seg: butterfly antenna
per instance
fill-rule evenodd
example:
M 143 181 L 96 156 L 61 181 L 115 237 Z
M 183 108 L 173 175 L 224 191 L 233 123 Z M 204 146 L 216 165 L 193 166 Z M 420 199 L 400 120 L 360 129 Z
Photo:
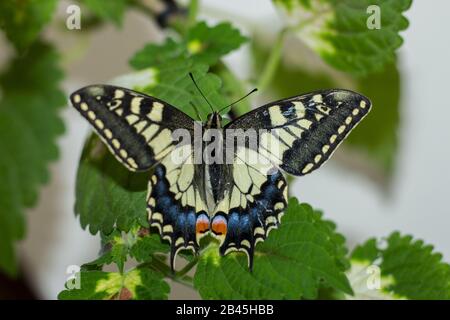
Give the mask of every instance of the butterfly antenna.
M 189 71 L 189 75 L 193 82 L 196 87 L 201 95 L 207 103 L 211 109 L 212 112 L 215 112 L 214 108 L 212 106 L 208 100 L 199 87 L 194 78 L 192 73 L 190 72 Z
M 195 111 L 197 116 L 199 119 L 199 120 L 203 122 L 202 118 L 201 117 L 198 109 L 192 101 L 190 101 L 191 106 L 192 106 Z
M 222 108 L 218 111 L 219 113 L 225 109 L 231 106 L 232 106 L 237 103 L 248 97 L 248 96 L 257 91 L 259 90 L 256 88 L 254 88 L 254 89 L 241 98 L 226 106 Z

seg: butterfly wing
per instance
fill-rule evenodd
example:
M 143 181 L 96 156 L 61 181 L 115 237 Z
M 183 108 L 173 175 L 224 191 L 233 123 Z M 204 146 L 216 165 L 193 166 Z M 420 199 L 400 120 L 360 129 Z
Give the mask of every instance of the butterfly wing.
M 126 167 L 132 171 L 146 171 L 173 149 L 174 142 L 171 135 L 175 129 L 182 128 L 193 131 L 194 120 L 174 107 L 158 99 L 128 89 L 107 85 L 92 85 L 83 88 L 73 93 L 70 98 L 73 105 L 90 123 L 115 157 Z
M 300 176 L 311 172 L 318 168 L 329 159 L 333 152 L 351 131 L 367 114 L 371 107 L 370 101 L 362 95 L 348 90 L 338 89 L 319 91 L 274 102 L 256 109 L 228 124 L 224 129 L 246 129 L 253 128 L 271 130 L 268 132 L 264 132 L 258 136 L 258 151 L 286 172 L 293 175 Z
M 157 228 L 162 238 L 169 241 L 171 248 L 170 260 L 172 270 L 174 270 L 176 256 L 179 250 L 184 249 L 191 249 L 195 252 L 199 249 L 199 239 L 209 231 L 209 217 L 203 194 L 203 175 L 204 171 L 201 165 L 194 164 L 193 154 L 190 149 L 192 145 L 188 144 L 177 148 L 169 155 L 164 158 L 155 168 L 154 173 L 150 179 L 147 198 L 147 209 L 149 216 L 150 225 Z
M 250 268 L 252 267 L 254 248 L 257 242 L 265 239 L 271 229 L 277 227 L 287 202 L 287 184 L 281 172 L 269 164 L 271 164 L 291 174 L 299 176 L 309 173 L 321 166 L 350 132 L 364 117 L 370 111 L 371 103 L 367 98 L 353 91 L 336 89 L 311 93 L 274 102 L 256 109 L 231 122 L 224 129 L 228 136 L 228 129 L 237 130 L 256 130 L 257 146 L 252 146 L 247 142 L 237 143 L 233 167 L 233 185 L 218 206 L 211 221 L 211 231 L 221 239 L 221 253 L 225 254 L 231 251 L 243 251 L 247 254 Z M 226 233 L 216 232 L 218 222 L 226 227 Z
M 271 229 L 277 227 L 287 201 L 287 184 L 280 171 L 272 166 L 274 164 L 289 173 L 296 175 L 302 175 L 313 171 L 326 161 L 334 150 L 350 131 L 369 111 L 370 103 L 365 97 L 347 90 L 328 90 L 282 100 L 261 107 L 228 124 L 224 129 L 266 129 L 271 131 L 258 134 L 258 144 L 255 149 L 244 144 L 237 147 L 231 171 L 233 178 L 216 207 L 210 229 L 223 241 L 220 250 L 222 254 L 237 250 L 246 252 L 249 258 L 249 265 L 252 266 L 254 247 L 259 240 L 264 240 Z M 184 128 L 193 134 L 194 120 L 163 101 L 126 89 L 112 86 L 96 85 L 81 89 L 71 95 L 71 102 L 90 123 L 118 160 L 131 171 L 146 171 L 156 163 L 155 171 L 150 181 L 147 199 L 150 224 L 158 229 L 162 237 L 171 243 L 171 264 L 173 268 L 177 251 L 184 248 L 198 249 L 198 239 L 209 230 L 210 226 L 204 191 L 204 165 L 193 165 L 192 152 L 184 149 L 193 147 L 189 144 L 175 149 L 172 134 L 175 129 Z M 270 164 L 249 162 L 249 155 L 262 156 Z M 174 156 L 181 149 L 184 156 Z
M 192 146 L 190 142 L 181 144 L 176 141 L 172 135 L 176 129 L 186 129 L 192 138 L 194 127 L 194 120 L 174 107 L 158 99 L 130 90 L 118 87 L 105 85 L 95 85 L 80 89 L 71 95 L 72 104 L 90 123 L 100 137 L 119 161 L 131 171 L 144 171 L 155 165 L 154 172 L 149 182 L 147 200 L 147 207 L 150 225 L 157 228 L 162 238 L 168 240 L 171 245 L 171 264 L 173 269 L 176 254 L 179 250 L 189 248 L 197 250 L 199 240 L 209 229 L 209 218 L 202 198 L 201 187 L 203 179 L 198 167 L 193 165 L 193 158 Z
M 271 230 L 278 227 L 280 219 L 287 204 L 287 183 L 281 172 L 268 161 L 252 161 L 260 156 L 256 151 L 239 145 L 236 151 L 234 162 L 231 169 L 232 177 L 230 186 L 217 206 L 211 220 L 211 233 L 221 241 L 220 252 L 223 256 L 233 251 L 241 251 L 247 254 L 249 269 L 253 268 L 253 253 L 257 242 L 265 240 Z

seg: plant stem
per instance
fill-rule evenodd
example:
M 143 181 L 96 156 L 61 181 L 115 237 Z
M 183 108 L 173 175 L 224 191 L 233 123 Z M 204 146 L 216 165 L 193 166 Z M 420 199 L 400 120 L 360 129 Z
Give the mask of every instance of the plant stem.
M 271 81 L 277 69 L 281 59 L 281 55 L 285 36 L 288 29 L 285 28 L 281 30 L 276 39 L 271 51 L 268 59 L 258 83 L 258 89 L 262 91 L 267 88 Z

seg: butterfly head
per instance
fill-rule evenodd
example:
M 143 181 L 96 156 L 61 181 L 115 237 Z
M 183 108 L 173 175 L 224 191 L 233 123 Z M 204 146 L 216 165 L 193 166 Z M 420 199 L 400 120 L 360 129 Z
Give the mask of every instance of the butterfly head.
M 210 128 L 217 129 L 221 128 L 222 120 L 222 116 L 217 112 L 213 112 L 208 115 L 206 123 L 206 128 Z

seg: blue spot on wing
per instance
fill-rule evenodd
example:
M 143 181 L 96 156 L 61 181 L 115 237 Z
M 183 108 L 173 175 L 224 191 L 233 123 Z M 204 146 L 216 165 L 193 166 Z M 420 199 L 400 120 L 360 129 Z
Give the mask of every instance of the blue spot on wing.
M 267 176 L 267 181 L 261 187 L 261 193 L 255 196 L 253 202 L 248 202 L 246 209 L 241 207 L 231 209 L 227 216 L 227 233 L 225 239 L 220 248 L 220 253 L 224 255 L 228 248 L 235 248 L 246 252 L 248 256 L 249 267 L 252 268 L 253 264 L 253 257 L 255 244 L 258 238 L 265 239 L 269 227 L 278 226 L 278 213 L 280 213 L 280 209 L 275 209 L 275 204 L 280 202 L 286 205 L 287 199 L 284 198 L 284 188 L 287 188 L 286 183 L 280 171 L 278 171 L 272 175 Z M 270 216 L 275 217 L 277 223 L 266 223 L 266 218 Z M 265 234 L 254 234 L 255 228 L 262 228 Z M 282 187 L 278 189 L 278 184 L 280 181 L 284 182 Z M 249 248 L 246 244 L 251 243 Z

